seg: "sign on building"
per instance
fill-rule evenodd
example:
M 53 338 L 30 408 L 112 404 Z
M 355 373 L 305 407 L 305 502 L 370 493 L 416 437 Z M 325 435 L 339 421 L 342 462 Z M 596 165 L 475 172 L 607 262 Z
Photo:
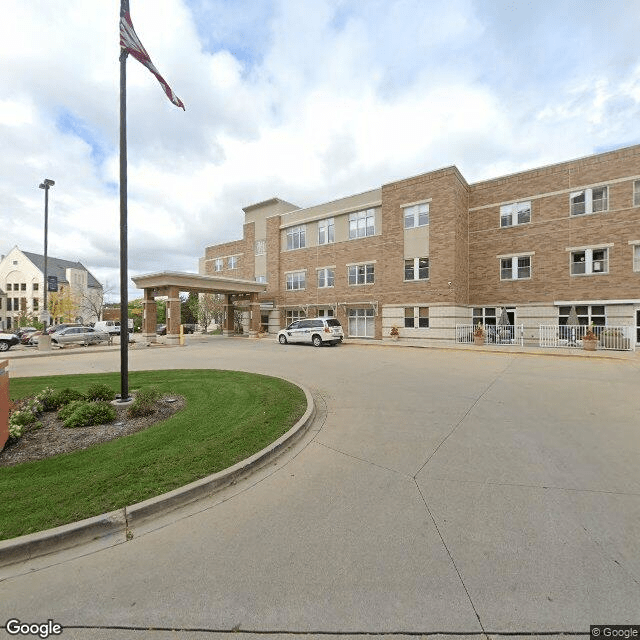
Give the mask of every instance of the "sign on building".
M 48 280 L 47 285 L 47 291 L 52 292 L 57 292 L 58 290 L 58 280 L 57 276 L 48 276 L 47 279 Z

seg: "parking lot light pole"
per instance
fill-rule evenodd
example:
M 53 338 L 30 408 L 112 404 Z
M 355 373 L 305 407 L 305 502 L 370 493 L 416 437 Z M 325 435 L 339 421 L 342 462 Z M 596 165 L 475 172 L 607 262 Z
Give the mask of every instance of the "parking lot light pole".
M 46 178 L 38 187 L 45 190 L 45 206 L 44 229 L 44 300 L 43 319 L 44 329 L 46 330 L 48 323 L 47 295 L 48 287 L 47 255 L 48 241 L 48 189 L 56 184 L 53 180 Z

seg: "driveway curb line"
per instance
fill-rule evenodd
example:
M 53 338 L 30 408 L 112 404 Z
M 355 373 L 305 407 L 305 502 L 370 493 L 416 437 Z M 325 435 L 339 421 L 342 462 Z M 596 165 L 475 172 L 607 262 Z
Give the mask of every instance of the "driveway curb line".
M 157 516 L 168 512 L 210 495 L 248 475 L 270 462 L 295 443 L 305 434 L 315 418 L 316 409 L 313 397 L 307 388 L 285 378 L 279 378 L 292 383 L 304 392 L 307 404 L 305 412 L 292 428 L 265 448 L 233 466 L 169 492 L 117 510 L 51 529 L 6 540 L 0 541 L 0 568 L 75 547 L 95 540 L 113 537 L 119 543 L 125 541 L 131 528 Z

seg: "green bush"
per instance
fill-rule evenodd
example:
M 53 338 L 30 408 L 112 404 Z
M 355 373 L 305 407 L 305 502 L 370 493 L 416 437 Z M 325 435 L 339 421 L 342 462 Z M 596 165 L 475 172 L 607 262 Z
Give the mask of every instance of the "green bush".
M 57 409 L 55 402 L 56 393 L 51 387 L 47 387 L 35 396 L 35 400 L 39 402 L 42 407 L 42 411 L 52 411 Z
M 153 414 L 155 411 L 156 405 L 162 396 L 160 390 L 156 387 L 150 387 L 145 389 L 141 389 L 135 396 L 134 402 L 129 407 L 127 410 L 127 417 L 132 418 L 147 416 Z
M 89 403 L 85 400 L 75 400 L 65 405 L 60 408 L 57 413 L 57 418 L 62 421 L 66 421 L 80 406 L 86 405 Z
M 79 402 L 71 413 L 64 421 L 63 426 L 69 428 L 98 425 L 108 423 L 116 419 L 116 409 L 108 401 L 97 401 L 95 402 Z
M 115 399 L 115 393 L 112 388 L 105 384 L 100 383 L 96 383 L 89 386 L 86 392 L 86 398 L 89 400 L 96 401 L 100 400 L 105 401 L 110 401 Z
M 54 393 L 51 400 L 53 405 L 56 410 L 63 406 L 68 404 L 73 401 L 80 400 L 85 400 L 85 395 L 75 389 L 69 388 L 64 388 Z
M 37 420 L 36 415 L 27 409 L 14 411 L 9 418 L 9 436 L 13 439 L 19 438 L 23 435 L 25 428 L 30 425 L 37 425 Z

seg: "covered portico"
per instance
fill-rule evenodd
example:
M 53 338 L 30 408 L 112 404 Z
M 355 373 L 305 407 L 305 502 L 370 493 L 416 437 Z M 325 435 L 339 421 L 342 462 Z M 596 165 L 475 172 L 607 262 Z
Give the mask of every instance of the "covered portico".
M 224 308 L 223 335 L 230 335 L 234 333 L 234 304 L 242 300 L 250 309 L 249 336 L 254 338 L 258 333 L 260 326 L 260 304 L 257 296 L 266 291 L 267 284 L 253 281 L 188 273 L 167 271 L 137 276 L 132 279 L 138 288 L 144 290 L 142 335 L 143 339 L 153 343 L 156 339 L 157 306 L 155 300 L 157 296 L 167 296 L 167 342 L 178 343 L 181 321 L 180 292 L 211 294 L 219 294 L 224 296 Z

